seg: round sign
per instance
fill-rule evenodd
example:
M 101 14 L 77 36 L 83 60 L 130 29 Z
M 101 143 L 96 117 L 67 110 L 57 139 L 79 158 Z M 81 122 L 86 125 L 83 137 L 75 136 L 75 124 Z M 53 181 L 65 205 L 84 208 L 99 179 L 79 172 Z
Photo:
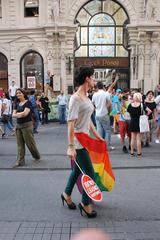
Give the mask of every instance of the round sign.
M 88 196 L 93 200 L 98 202 L 102 201 L 102 194 L 99 188 L 95 182 L 94 182 L 92 178 L 87 175 L 84 175 L 83 173 L 81 180 L 81 181 L 83 188 Z

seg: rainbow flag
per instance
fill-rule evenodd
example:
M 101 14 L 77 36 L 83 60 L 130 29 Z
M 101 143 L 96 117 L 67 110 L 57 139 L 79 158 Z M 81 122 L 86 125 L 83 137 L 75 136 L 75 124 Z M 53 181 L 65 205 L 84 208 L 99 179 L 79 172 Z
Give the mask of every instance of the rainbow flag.
M 109 156 L 106 144 L 104 141 L 99 140 L 91 138 L 88 134 L 84 133 L 75 133 L 75 135 L 78 140 L 81 144 L 89 153 L 89 155 L 91 159 L 95 173 L 95 181 L 99 187 L 101 191 L 112 191 L 114 187 L 115 183 L 115 178 L 113 173 L 111 164 L 109 158 Z M 81 193 L 81 188 L 79 185 L 78 187 Z

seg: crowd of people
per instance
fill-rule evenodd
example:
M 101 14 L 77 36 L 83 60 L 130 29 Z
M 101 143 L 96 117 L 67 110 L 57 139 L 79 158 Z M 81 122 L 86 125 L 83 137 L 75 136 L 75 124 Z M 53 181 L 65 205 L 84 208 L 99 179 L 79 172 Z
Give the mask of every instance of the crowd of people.
M 0 97 L 0 129 L 2 138 L 6 138 L 11 135 L 15 135 L 15 127 L 14 120 L 12 115 L 14 107 L 17 101 L 17 95 L 16 91 L 19 88 L 15 87 L 14 96 L 9 93 L 11 92 L 6 93 L 5 91 Z M 28 99 L 31 103 L 31 108 L 33 127 L 34 125 L 33 132 L 34 134 L 38 133 L 38 128 L 40 124 L 48 124 L 48 114 L 50 111 L 49 104 L 49 100 L 45 95 L 43 92 L 40 94 L 35 94 L 35 90 L 32 90 L 28 96 L 27 97 Z
M 74 165 L 71 173 L 63 193 L 61 195 L 62 203 L 67 205 L 70 210 L 76 210 L 76 205 L 73 201 L 71 195 L 76 182 L 81 172 L 78 166 L 82 169 L 82 171 L 94 180 L 95 176 L 91 159 L 89 153 L 83 145 L 79 141 L 76 134 L 81 133 L 91 134 L 95 138 L 101 141 L 105 141 L 109 150 L 113 150 L 111 136 L 111 129 L 113 126 L 113 133 L 120 133 L 120 137 L 122 146 L 122 150 L 125 154 L 130 152 L 130 156 L 142 157 L 142 143 L 148 148 L 153 140 L 153 129 L 155 126 L 157 137 L 155 142 L 160 144 L 160 94 L 154 99 L 154 93 L 150 90 L 145 95 L 137 91 L 125 92 L 121 89 L 114 90 L 118 79 L 116 79 L 106 88 L 102 82 L 98 82 L 95 89 L 94 69 L 91 67 L 81 67 L 77 74 L 76 81 L 78 85 L 76 92 L 70 98 L 68 114 L 68 147 L 67 154 L 71 160 L 74 160 L 77 164 Z M 89 218 L 94 218 L 97 216 L 97 212 L 92 207 L 91 200 L 83 189 L 82 195 L 82 199 L 78 206 L 81 214 L 85 214 Z M 148 122 L 148 130 L 142 132 L 140 124 L 142 114 Z M 128 139 L 128 148 L 126 144 L 126 136 Z
M 160 144 L 160 92 L 157 91 L 157 97 L 154 96 L 154 92 L 150 90 L 145 94 L 135 90 L 127 91 L 116 87 L 118 78 L 115 78 L 113 82 L 107 87 L 101 82 L 96 83 L 94 77 L 94 69 L 91 67 L 84 67 L 79 70 L 76 80 L 78 86 L 73 94 L 68 99 L 62 90 L 57 98 L 59 117 L 59 124 L 65 124 L 68 120 L 68 147 L 67 154 L 72 160 L 76 160 L 83 171 L 94 180 L 94 170 L 89 156 L 87 151 L 76 138 L 74 134 L 79 132 L 90 133 L 97 139 L 106 143 L 109 151 L 114 149 L 112 142 L 112 134 L 119 134 L 123 153 L 130 153 L 131 158 L 135 156 L 142 157 L 142 147 L 149 147 L 154 142 Z M 37 163 L 41 157 L 36 145 L 34 138 L 34 134 L 38 133 L 38 128 L 41 121 L 42 125 L 48 123 L 48 114 L 50 111 L 48 98 L 44 92 L 40 94 L 36 94 L 34 89 L 28 96 L 22 88 L 17 88 L 13 80 L 8 92 L 3 94 L 0 90 L 0 128 L 3 138 L 9 135 L 16 135 L 17 143 L 17 158 L 16 167 L 25 165 L 25 145 L 26 145 Z M 74 186 L 81 172 L 76 164 L 75 164 L 67 183 L 65 190 L 61 195 L 62 203 L 66 203 L 69 209 L 75 210 L 77 205 L 72 201 L 71 194 Z M 92 209 L 90 198 L 83 190 L 82 197 L 82 201 L 78 204 L 81 214 L 86 214 L 88 218 L 93 218 L 97 216 L 97 212 Z M 141 116 L 146 116 L 148 127 L 146 131 L 141 131 Z M 16 119 L 16 125 L 14 125 L 13 119 Z
M 108 149 L 113 150 L 114 148 L 111 144 L 111 129 L 113 132 L 113 134 L 119 134 L 121 142 L 123 152 L 127 154 L 130 150 L 131 156 L 135 156 L 135 150 L 137 150 L 137 155 L 141 156 L 142 152 L 141 147 L 148 147 L 154 142 L 158 144 L 160 143 L 160 93 L 155 97 L 154 91 L 150 90 L 145 94 L 137 90 L 125 91 L 119 88 L 115 90 L 115 86 L 118 80 L 115 80 L 111 85 L 106 88 L 102 82 L 98 82 L 95 89 L 88 94 L 93 103 L 95 107 L 95 111 L 92 116 L 93 121 L 97 128 L 97 130 L 100 134 L 106 141 L 108 145 Z M 149 127 L 148 131 L 141 132 L 140 127 L 140 115 L 147 115 Z

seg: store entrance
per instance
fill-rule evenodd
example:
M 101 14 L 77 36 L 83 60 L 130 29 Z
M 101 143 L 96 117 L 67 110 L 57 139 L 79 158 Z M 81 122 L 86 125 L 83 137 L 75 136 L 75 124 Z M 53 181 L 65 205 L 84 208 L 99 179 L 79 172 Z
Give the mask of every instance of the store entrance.
M 75 58 L 75 62 L 74 60 L 75 66 L 75 70 L 81 66 L 93 66 L 95 70 L 95 78 L 97 82 L 100 81 L 102 81 L 103 82 L 105 86 L 107 86 L 112 83 L 118 73 L 118 79 L 116 87 L 120 88 L 125 91 L 126 91 L 129 89 L 130 85 L 130 75 L 129 58 Z
M 129 70 L 127 69 L 117 69 L 101 68 L 95 68 L 95 76 L 96 82 L 101 81 L 102 81 L 105 86 L 107 86 L 111 84 L 117 75 L 118 75 L 118 80 L 116 86 L 118 88 L 120 88 L 125 91 L 129 89 Z

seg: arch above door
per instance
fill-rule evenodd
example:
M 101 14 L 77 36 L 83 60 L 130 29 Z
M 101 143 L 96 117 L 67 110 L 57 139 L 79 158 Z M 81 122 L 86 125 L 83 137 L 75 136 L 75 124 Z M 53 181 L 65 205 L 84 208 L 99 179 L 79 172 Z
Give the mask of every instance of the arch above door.
M 37 52 L 32 50 L 28 52 L 23 55 L 20 61 L 20 84 L 22 88 L 29 89 L 35 89 L 43 91 L 44 87 L 44 68 L 43 59 L 41 55 Z

